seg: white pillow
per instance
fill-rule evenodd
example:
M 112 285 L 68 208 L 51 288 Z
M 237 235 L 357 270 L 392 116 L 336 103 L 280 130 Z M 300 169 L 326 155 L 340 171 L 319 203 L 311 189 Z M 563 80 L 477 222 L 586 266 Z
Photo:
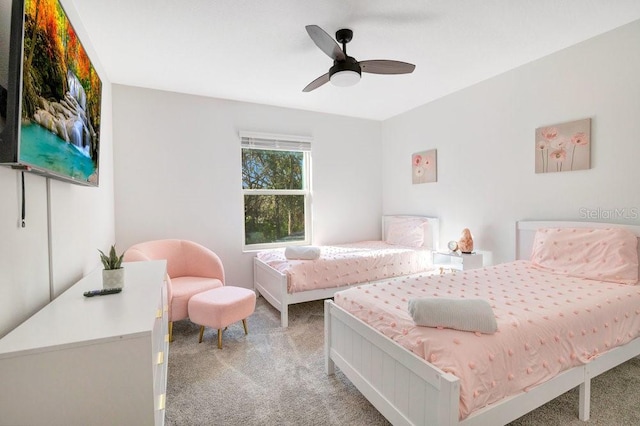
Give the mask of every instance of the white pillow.
M 479 332 L 487 334 L 494 334 L 497 330 L 497 322 L 491 306 L 488 301 L 481 299 L 456 299 L 448 298 L 429 297 L 423 298 L 410 299 L 408 302 L 408 310 L 415 323 L 420 326 L 449 328 L 464 331 Z
M 423 221 L 419 219 L 405 218 L 394 218 L 389 225 L 386 238 L 386 243 L 411 247 L 421 247 L 424 242 L 424 232 Z
M 319 258 L 321 254 L 321 250 L 319 247 L 311 246 L 289 246 L 285 248 L 285 258 L 293 260 L 315 260 Z

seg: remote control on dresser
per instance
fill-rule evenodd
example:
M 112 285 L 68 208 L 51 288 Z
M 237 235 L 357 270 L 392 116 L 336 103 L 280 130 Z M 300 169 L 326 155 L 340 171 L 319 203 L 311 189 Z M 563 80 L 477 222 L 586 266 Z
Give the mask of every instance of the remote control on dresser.
M 101 296 L 104 295 L 120 293 L 122 290 L 122 288 L 111 288 L 107 289 L 95 290 L 88 291 L 83 293 L 85 297 Z

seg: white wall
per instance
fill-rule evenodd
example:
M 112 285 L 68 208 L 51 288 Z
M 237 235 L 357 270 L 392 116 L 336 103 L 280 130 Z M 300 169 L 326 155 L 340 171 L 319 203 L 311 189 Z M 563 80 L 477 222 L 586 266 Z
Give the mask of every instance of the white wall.
M 26 228 L 20 228 L 21 210 L 21 202 L 20 173 L 0 166 L 0 193 L 4 199 L 0 206 L 0 287 L 0 337 L 49 301 L 49 279 L 48 258 L 46 187 L 45 178 L 25 173 L 26 211 Z
M 435 215 L 441 218 L 441 245 L 452 239 L 457 240 L 463 227 L 471 228 L 477 249 L 492 251 L 494 263 L 514 259 L 515 221 L 526 219 L 560 219 L 583 220 L 585 209 L 599 217 L 599 221 L 639 224 L 640 202 L 640 77 L 640 21 L 633 23 L 531 63 L 388 120 L 382 125 L 383 161 L 383 213 L 409 212 Z M 588 117 L 592 118 L 591 170 L 562 173 L 534 174 L 534 131 L 539 127 Z M 438 150 L 438 183 L 412 185 L 410 163 L 412 153 L 433 148 Z M 626 209 L 625 214 L 608 218 L 610 209 Z
M 346 242 L 380 237 L 381 217 L 381 162 L 380 123 L 373 121 L 146 89 L 113 85 L 115 181 L 116 241 L 120 248 L 125 249 L 135 243 L 152 239 L 171 238 L 190 239 L 214 250 L 224 262 L 228 285 L 253 287 L 252 253 L 242 254 L 243 204 L 241 189 L 241 153 L 238 131 L 248 131 L 295 135 L 312 136 L 313 240 L 315 244 Z
M 0 338 L 51 300 L 50 293 L 55 297 L 73 284 L 81 277 L 99 265 L 98 248 L 105 250 L 114 242 L 114 219 L 111 93 L 111 86 L 87 38 L 72 1 L 63 1 L 63 5 L 69 17 L 102 79 L 103 86 L 100 160 L 100 186 L 96 188 L 83 187 L 26 173 L 26 228 L 20 228 L 21 204 L 20 173 L 0 166 L 0 190 L 3 200 L 0 204 Z

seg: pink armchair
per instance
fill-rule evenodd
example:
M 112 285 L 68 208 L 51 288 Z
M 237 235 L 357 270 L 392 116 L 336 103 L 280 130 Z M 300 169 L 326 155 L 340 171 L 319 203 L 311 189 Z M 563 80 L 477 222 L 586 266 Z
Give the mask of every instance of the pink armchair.
M 194 242 L 175 239 L 167 239 L 144 242 L 134 245 L 127 249 L 124 256 L 124 262 L 155 260 L 167 260 L 167 282 L 169 333 L 169 339 L 173 342 L 173 322 L 188 318 L 188 301 L 194 295 L 215 288 L 223 286 L 225 281 L 224 270 L 221 260 L 214 252 Z

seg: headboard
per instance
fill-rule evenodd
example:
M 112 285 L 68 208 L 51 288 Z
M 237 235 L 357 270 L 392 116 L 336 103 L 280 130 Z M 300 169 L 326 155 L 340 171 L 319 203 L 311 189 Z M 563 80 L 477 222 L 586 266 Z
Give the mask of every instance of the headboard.
M 593 222 L 563 221 L 518 221 L 516 224 L 516 259 L 530 260 L 535 234 L 538 229 L 543 228 L 623 228 L 630 231 L 640 238 L 640 226 L 634 225 L 613 224 L 609 223 Z M 638 247 L 638 253 L 640 259 L 640 241 Z
M 386 240 L 387 233 L 389 224 L 393 218 L 414 218 L 426 222 L 423 248 L 434 250 L 438 250 L 439 246 L 439 219 L 437 218 L 423 216 L 401 215 L 386 215 L 382 217 L 382 239 Z

